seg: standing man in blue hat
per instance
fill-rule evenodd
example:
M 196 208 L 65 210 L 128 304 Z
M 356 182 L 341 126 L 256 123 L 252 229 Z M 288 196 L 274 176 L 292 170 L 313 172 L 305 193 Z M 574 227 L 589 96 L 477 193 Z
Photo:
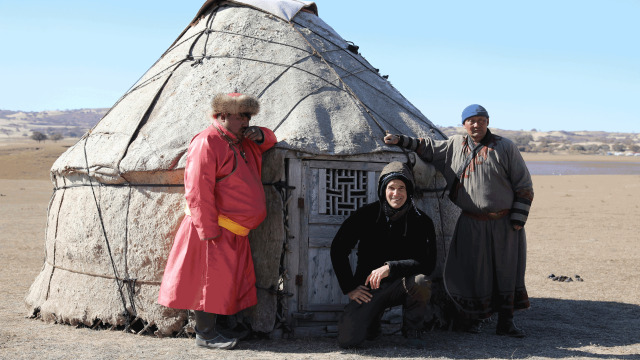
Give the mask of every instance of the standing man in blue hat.
M 525 336 L 525 332 L 514 325 L 513 318 L 514 310 L 530 308 L 530 304 L 524 281 L 526 262 L 526 237 L 524 228 L 533 197 L 533 188 L 530 174 L 522 157 L 514 143 L 505 138 L 492 134 L 488 128 L 489 114 L 484 107 L 473 103 L 462 111 L 462 123 L 468 135 L 455 135 L 447 140 L 439 141 L 428 138 L 414 138 L 402 135 L 389 134 L 384 137 L 385 144 L 401 146 L 415 152 L 424 160 L 433 164 L 444 176 L 447 181 L 450 199 L 463 211 L 458 219 L 445 266 L 444 279 L 446 288 L 467 325 L 467 332 L 480 332 L 480 321 L 498 312 L 497 334 L 520 338 Z

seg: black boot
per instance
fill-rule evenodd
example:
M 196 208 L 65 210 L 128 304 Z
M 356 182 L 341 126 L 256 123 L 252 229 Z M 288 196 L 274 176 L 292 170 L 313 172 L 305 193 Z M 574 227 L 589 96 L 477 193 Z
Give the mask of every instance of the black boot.
M 215 326 L 216 314 L 200 311 L 194 311 L 196 323 L 195 329 L 196 335 L 196 345 L 206 347 L 218 349 L 231 349 L 236 346 L 238 339 L 236 338 L 228 338 L 215 331 Z
M 524 331 L 515 326 L 513 319 L 513 311 L 501 311 L 498 315 L 498 322 L 496 330 L 496 335 L 504 335 L 517 338 L 524 338 L 526 334 Z

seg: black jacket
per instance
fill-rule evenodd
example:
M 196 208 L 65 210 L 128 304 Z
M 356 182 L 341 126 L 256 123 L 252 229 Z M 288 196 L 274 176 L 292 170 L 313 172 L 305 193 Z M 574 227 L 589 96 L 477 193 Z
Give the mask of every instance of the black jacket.
M 390 276 L 384 279 L 383 282 L 415 274 L 430 275 L 435 268 L 436 258 L 436 239 L 434 226 L 432 220 L 422 211 L 412 208 L 407 212 L 406 217 L 392 223 L 387 222 L 386 218 L 380 211 L 380 202 L 368 204 L 357 210 L 342 224 L 331 245 L 331 258 L 334 270 L 343 293 L 346 294 L 365 282 L 371 271 L 388 263 L 390 268 Z M 351 268 L 348 257 L 352 249 L 358 244 L 357 261 L 355 275 Z M 403 237 L 406 225 L 407 233 Z

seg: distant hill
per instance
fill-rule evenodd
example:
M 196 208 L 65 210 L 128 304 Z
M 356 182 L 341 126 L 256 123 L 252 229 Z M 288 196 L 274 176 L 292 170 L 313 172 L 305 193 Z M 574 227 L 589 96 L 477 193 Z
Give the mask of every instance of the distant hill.
M 491 131 L 496 134 L 510 139 L 516 143 L 520 151 L 527 152 L 600 154 L 615 153 L 640 153 L 640 133 L 624 133 L 597 131 L 556 131 L 542 132 L 535 129 L 528 131 L 520 130 L 520 131 L 496 129 L 490 127 Z M 456 134 L 466 134 L 465 130 L 462 126 L 454 127 L 439 127 L 439 129 L 448 136 Z
M 535 129 L 528 131 L 522 130 L 518 131 L 490 128 L 495 133 L 510 139 L 516 143 L 521 151 L 530 152 L 551 152 L 596 154 L 617 153 L 640 153 L 640 133 L 622 133 L 598 131 L 558 131 L 542 132 Z M 59 134 L 66 138 L 80 137 L 95 125 L 106 113 L 110 109 L 104 108 L 59 111 L 28 112 L 4 110 L 0 110 L 0 139 L 11 137 L 29 137 L 35 130 L 50 137 L 55 134 Z M 463 126 L 451 127 L 437 126 L 440 130 L 448 136 L 455 134 L 465 134 Z
M 90 129 L 105 115 L 108 110 L 107 108 L 97 108 L 99 109 L 58 110 L 52 111 L 32 112 L 28 112 L 5 110 L 0 110 L 0 140 L 3 137 L 29 137 L 35 130 L 49 136 L 57 133 L 65 137 L 80 137 Z

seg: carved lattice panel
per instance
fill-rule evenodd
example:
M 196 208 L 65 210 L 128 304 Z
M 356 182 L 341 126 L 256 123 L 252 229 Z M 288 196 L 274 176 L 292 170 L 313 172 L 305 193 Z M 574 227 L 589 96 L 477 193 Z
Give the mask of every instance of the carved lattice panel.
M 326 189 L 324 199 L 319 200 L 325 204 L 324 209 L 326 215 L 343 215 L 347 216 L 360 207 L 367 203 L 367 185 L 368 175 L 367 171 L 347 169 L 327 169 L 320 172 L 320 181 L 322 181 L 322 175 L 324 175 Z

